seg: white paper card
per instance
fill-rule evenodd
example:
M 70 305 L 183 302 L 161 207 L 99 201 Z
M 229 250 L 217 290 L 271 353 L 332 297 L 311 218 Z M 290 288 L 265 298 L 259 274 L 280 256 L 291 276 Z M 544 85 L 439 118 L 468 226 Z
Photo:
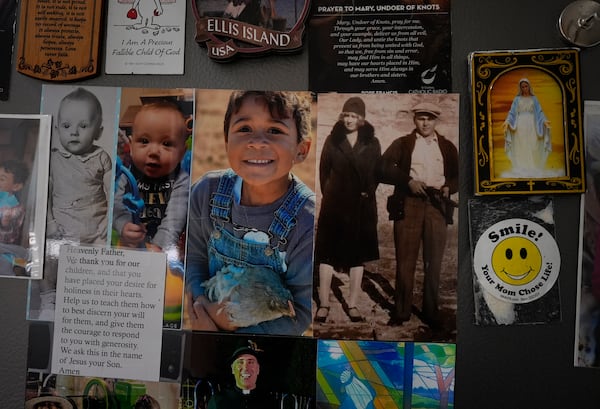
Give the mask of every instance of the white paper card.
M 166 261 L 164 253 L 94 247 L 72 246 L 61 246 L 59 260 L 52 360 L 52 373 L 155 381 L 159 381 L 162 335 L 162 322 Z
M 107 25 L 105 70 L 106 74 L 184 74 L 184 57 L 186 4 L 186 0 L 109 0 Z

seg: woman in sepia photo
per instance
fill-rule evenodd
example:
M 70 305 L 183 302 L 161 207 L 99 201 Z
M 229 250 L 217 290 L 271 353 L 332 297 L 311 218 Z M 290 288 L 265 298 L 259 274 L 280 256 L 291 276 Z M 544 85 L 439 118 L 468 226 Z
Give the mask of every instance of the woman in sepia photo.
M 350 97 L 344 104 L 338 119 L 323 146 L 320 162 L 320 186 L 323 195 L 321 205 L 315 242 L 315 263 L 319 265 L 319 307 L 314 318 L 315 322 L 325 322 L 329 313 L 330 305 L 329 298 L 334 271 L 345 271 L 349 274 L 350 284 L 350 294 L 347 300 L 348 314 L 352 322 L 364 321 L 357 307 L 358 298 L 360 294 L 365 262 L 379 259 L 377 231 L 377 210 L 375 192 L 378 184 L 376 174 L 376 170 L 380 163 L 381 153 L 380 141 L 375 137 L 375 129 L 365 118 L 365 102 L 359 97 Z

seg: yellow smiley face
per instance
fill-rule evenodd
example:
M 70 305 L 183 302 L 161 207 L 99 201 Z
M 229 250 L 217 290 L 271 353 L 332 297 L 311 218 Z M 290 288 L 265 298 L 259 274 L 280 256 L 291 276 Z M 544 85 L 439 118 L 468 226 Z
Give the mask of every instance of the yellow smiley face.
M 492 266 L 498 278 L 508 284 L 515 285 L 523 285 L 533 281 L 540 271 L 542 264 L 542 259 L 540 251 L 534 243 L 526 238 L 518 237 L 510 237 L 499 243 L 493 251 L 491 260 Z

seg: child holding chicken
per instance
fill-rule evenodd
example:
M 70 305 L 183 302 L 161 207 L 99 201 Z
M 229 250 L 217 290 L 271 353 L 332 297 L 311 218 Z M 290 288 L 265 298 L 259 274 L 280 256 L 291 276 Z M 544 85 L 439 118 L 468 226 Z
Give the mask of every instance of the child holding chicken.
M 194 185 L 190 198 L 190 210 L 187 243 L 186 277 L 188 318 L 192 328 L 198 330 L 214 330 L 291 335 L 301 335 L 309 326 L 311 319 L 312 261 L 315 195 L 306 185 L 290 172 L 293 165 L 305 160 L 310 148 L 310 101 L 293 92 L 272 92 L 234 91 L 230 97 L 224 123 L 225 142 L 230 169 L 210 172 Z

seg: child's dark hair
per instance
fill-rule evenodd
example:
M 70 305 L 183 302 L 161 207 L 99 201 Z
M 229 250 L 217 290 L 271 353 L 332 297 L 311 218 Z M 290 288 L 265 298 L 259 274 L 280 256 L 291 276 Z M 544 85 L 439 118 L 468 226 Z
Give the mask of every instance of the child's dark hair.
M 102 119 L 103 113 L 101 104 L 96 95 L 89 91 L 80 87 L 63 97 L 60 103 L 58 112 L 60 117 L 60 111 L 62 107 L 64 102 L 69 101 L 87 101 L 91 103 L 93 110 L 97 113 L 96 118 L 96 122 L 102 124 Z
M 181 124 L 182 122 L 181 131 L 181 135 L 185 140 L 188 136 L 186 124 L 186 117 L 179 105 L 174 102 L 165 99 L 161 99 L 144 104 L 142 106 L 136 115 L 142 112 L 152 110 L 170 110 L 177 113 L 181 118 Z
M 7 161 L 0 163 L 0 168 L 5 170 L 5 172 L 12 174 L 14 183 L 19 183 L 24 184 L 27 179 L 29 175 L 29 170 L 26 164 L 21 161 L 17 160 L 7 160 Z
M 310 112 L 311 106 L 310 98 L 306 98 L 294 92 L 280 91 L 233 91 L 230 97 L 224 120 L 224 129 L 225 141 L 227 141 L 230 122 L 233 115 L 238 112 L 245 98 L 250 97 L 256 97 L 261 98 L 265 101 L 270 112 L 273 117 L 282 118 L 293 118 L 297 129 L 298 137 L 298 143 L 304 140 L 310 140 L 311 120 Z
M 160 409 L 160 405 L 158 401 L 150 395 L 144 394 L 139 397 L 135 403 L 134 408 L 135 409 Z

